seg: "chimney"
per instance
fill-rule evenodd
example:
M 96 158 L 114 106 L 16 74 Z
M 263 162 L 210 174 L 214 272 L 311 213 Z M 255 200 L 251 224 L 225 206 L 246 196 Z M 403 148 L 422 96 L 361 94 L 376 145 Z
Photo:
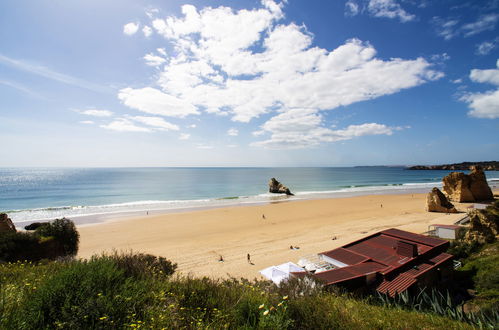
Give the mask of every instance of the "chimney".
M 402 241 L 397 241 L 396 253 L 401 256 L 414 258 L 418 254 L 417 245 L 415 244 Z

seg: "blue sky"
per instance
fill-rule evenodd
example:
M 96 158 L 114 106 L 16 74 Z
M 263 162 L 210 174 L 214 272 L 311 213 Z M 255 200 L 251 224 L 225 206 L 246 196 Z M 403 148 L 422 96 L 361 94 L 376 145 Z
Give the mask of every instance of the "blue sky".
M 146 0 L 74 1 L 52 0 L 26 1 L 4 0 L 0 5 L 0 166 L 327 166 L 425 164 L 499 159 L 499 1 L 336 0 L 332 1 L 168 1 Z

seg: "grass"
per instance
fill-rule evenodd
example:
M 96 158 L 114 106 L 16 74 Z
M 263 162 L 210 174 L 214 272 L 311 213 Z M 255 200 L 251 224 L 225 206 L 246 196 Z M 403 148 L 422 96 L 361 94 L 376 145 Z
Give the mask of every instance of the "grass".
M 471 329 L 470 325 L 431 313 L 424 313 L 393 306 L 379 306 L 346 295 L 322 291 L 321 286 L 298 280 L 292 281 L 283 287 L 277 287 L 266 281 L 251 281 L 234 279 L 220 280 L 172 276 L 175 265 L 166 260 L 148 255 L 135 255 L 130 253 L 125 255 L 114 254 L 94 257 L 89 260 L 55 261 L 38 263 L 22 262 L 0 264 L 0 329 L 51 329 L 55 328 L 74 329 L 132 329 L 136 328 L 169 329 L 217 329 L 221 328 L 242 329 L 338 329 L 440 329 Z

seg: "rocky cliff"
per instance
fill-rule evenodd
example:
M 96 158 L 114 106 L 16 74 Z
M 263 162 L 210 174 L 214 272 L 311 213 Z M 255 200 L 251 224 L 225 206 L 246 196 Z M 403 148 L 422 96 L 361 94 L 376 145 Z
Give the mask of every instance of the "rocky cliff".
M 493 194 L 487 182 L 484 172 L 480 166 L 471 166 L 471 173 L 468 175 L 461 172 L 453 172 L 443 178 L 443 188 L 444 192 L 450 200 L 457 202 L 471 202 L 493 200 Z
M 473 166 L 481 166 L 484 170 L 489 171 L 495 171 L 499 170 L 499 161 L 487 161 L 483 162 L 465 162 L 452 164 L 436 165 L 420 165 L 412 166 L 407 169 L 411 170 L 469 170 Z
M 431 192 L 428 193 L 427 198 L 426 210 L 429 212 L 455 213 L 457 213 L 457 211 L 453 204 L 449 202 L 445 195 L 441 192 L 438 188 L 434 187 Z

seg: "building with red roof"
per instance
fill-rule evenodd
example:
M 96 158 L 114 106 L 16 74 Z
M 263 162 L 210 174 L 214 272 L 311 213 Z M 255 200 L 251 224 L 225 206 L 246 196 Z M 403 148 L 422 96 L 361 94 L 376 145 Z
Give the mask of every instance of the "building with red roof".
M 391 228 L 371 235 L 333 250 L 320 253 L 321 259 L 335 266 L 333 269 L 313 274 L 313 276 L 322 281 L 327 285 L 340 285 L 352 288 L 374 286 L 377 291 L 393 296 L 416 286 L 428 286 L 434 284 L 447 274 L 452 264 L 452 255 L 445 253 L 449 245 L 448 241 Z

